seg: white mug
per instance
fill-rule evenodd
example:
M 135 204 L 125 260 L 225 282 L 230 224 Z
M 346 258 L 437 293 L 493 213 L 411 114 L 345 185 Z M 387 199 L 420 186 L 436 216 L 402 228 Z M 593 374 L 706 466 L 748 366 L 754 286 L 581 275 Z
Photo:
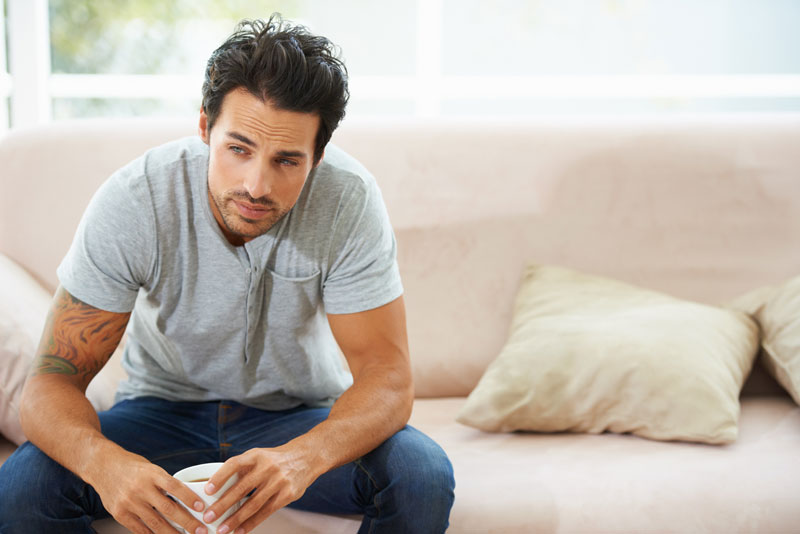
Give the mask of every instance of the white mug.
M 207 527 L 209 534 L 216 534 L 220 524 L 238 510 L 246 499 L 246 497 L 233 505 L 220 517 L 210 524 L 206 524 L 203 520 L 203 515 L 211 505 L 215 503 L 238 479 L 238 475 L 234 473 L 217 492 L 212 495 L 207 495 L 204 490 L 208 481 L 223 464 L 219 462 L 194 465 L 176 472 L 173 476 L 182 482 L 193 491 L 205 503 L 206 507 L 204 511 L 200 512 L 184 505 L 182 501 L 174 499 L 185 508 L 196 518 Z M 169 520 L 173 527 L 182 532 L 187 532 L 181 526 Z

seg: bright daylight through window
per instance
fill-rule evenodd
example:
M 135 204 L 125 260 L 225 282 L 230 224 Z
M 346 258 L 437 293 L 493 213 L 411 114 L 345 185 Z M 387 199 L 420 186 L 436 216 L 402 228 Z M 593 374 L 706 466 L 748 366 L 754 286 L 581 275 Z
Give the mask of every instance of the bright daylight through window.
M 0 40 L 0 128 L 73 118 L 111 116 L 193 115 L 197 110 L 205 59 L 241 18 L 265 17 L 276 10 L 340 44 L 352 77 L 349 116 L 524 116 L 557 113 L 633 113 L 800 110 L 800 55 L 785 44 L 796 41 L 794 21 L 800 20 L 800 2 L 732 0 L 686 1 L 664 0 L 500 0 L 490 3 L 477 0 L 422 0 L 403 2 L 384 0 L 290 0 L 286 1 L 200 0 L 4 0 L 6 38 Z

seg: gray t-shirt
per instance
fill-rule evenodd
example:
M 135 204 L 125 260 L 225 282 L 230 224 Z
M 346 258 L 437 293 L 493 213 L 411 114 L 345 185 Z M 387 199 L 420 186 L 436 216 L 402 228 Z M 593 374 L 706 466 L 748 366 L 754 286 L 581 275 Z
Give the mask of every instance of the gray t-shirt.
M 396 243 L 378 186 L 365 168 L 341 150 L 329 144 L 323 162 L 311 173 L 294 207 L 266 233 L 237 248 L 225 239 L 210 209 L 207 191 L 208 146 L 195 136 L 154 148 L 112 175 L 94 195 L 82 219 L 70 249 L 57 271 L 61 285 L 77 298 L 104 311 L 132 312 L 122 364 L 130 378 L 119 385 L 117 400 L 148 395 L 174 400 L 198 401 L 228 399 L 271 411 L 303 405 L 330 405 L 351 384 L 325 315 L 366 311 L 393 301 L 403 293 L 396 261 Z

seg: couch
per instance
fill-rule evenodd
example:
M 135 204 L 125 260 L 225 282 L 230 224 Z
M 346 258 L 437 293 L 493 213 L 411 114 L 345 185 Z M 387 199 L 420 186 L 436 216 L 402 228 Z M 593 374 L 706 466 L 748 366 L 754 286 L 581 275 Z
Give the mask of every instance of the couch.
M 346 120 L 333 141 L 358 158 L 377 178 L 395 229 L 406 298 L 410 344 L 417 397 L 410 422 L 442 444 L 454 464 L 457 486 L 449 533 L 689 532 L 800 532 L 800 407 L 765 367 L 763 351 L 753 353 L 737 386 L 735 438 L 722 445 L 682 439 L 652 439 L 630 432 L 589 431 L 483 431 L 457 421 L 469 395 L 508 340 L 520 284 L 528 263 L 558 266 L 715 307 L 728 305 L 756 289 L 777 286 L 800 272 L 800 114 L 694 115 L 690 116 L 554 117 L 525 120 Z M 181 119 L 111 119 L 63 122 L 12 132 L 0 140 L 0 252 L 7 258 L 2 288 L 7 307 L 23 284 L 12 277 L 29 276 L 46 298 L 57 285 L 55 272 L 91 194 L 110 173 L 150 147 L 195 132 L 194 121 Z M 284 509 L 270 517 L 256 533 L 356 533 L 360 518 L 325 516 Z M 115 383 L 123 375 L 116 356 L 92 385 L 92 400 L 99 409 L 110 404 Z M 24 303 L 12 303 L 31 333 L 41 329 L 41 302 L 34 311 Z M 112 519 L 94 523 L 100 534 L 124 532 Z M 13 396 L 11 372 L 0 370 L 6 397 Z M 0 440 L 0 462 L 15 448 L 10 439 Z M 763 303 L 738 307 L 754 313 Z

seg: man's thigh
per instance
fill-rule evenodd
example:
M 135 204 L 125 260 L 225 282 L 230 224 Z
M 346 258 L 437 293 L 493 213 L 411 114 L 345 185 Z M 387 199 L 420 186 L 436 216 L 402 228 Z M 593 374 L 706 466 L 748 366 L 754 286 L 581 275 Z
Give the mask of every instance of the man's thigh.
M 22 532 L 88 532 L 91 521 L 108 515 L 94 489 L 47 456 L 31 443 L 25 443 L 3 464 L 0 479 L 0 531 L 16 532 L 19 524 Z M 172 474 L 187 465 L 219 460 L 218 448 L 209 436 L 217 436 L 210 429 L 216 430 L 216 403 L 175 403 L 153 398 L 143 398 L 123 402 L 99 414 L 101 429 L 105 436 L 129 451 L 142 455 Z
M 350 463 L 328 472 L 315 481 L 303 497 L 291 505 L 295 508 L 333 514 L 365 514 L 374 520 L 382 514 L 395 513 L 407 505 L 420 513 L 427 507 L 439 505 L 439 501 L 449 501 L 440 505 L 449 508 L 452 502 L 452 492 L 454 485 L 452 467 L 444 451 L 430 438 L 415 428 L 407 425 L 372 451 Z
M 330 408 L 318 408 L 302 407 L 279 412 L 261 411 L 232 404 L 228 410 L 227 424 L 221 424 L 221 431 L 230 441 L 231 447 L 226 456 L 234 456 L 255 448 L 271 448 L 280 446 L 309 431 L 327 418 L 330 412 Z M 361 503 L 352 501 L 359 469 L 356 463 L 350 463 L 323 475 L 308 489 L 301 501 L 307 501 L 303 509 L 325 513 L 342 514 L 363 514 Z
M 440 486 L 452 493 L 452 469 L 443 451 L 429 437 L 412 427 L 406 426 L 367 455 L 324 474 L 311 485 L 301 499 L 290 505 L 295 508 L 330 514 L 361 514 L 375 512 L 376 497 L 380 492 L 386 498 L 401 502 L 420 497 L 432 498 L 424 483 L 432 480 L 437 492 Z M 330 411 L 328 408 L 300 408 L 279 412 L 264 412 L 231 404 L 226 416 L 227 424 L 220 424 L 221 431 L 232 444 L 227 456 L 235 456 L 253 448 L 279 446 L 307 432 L 326 419 Z
M 316 408 L 304 406 L 292 409 L 279 411 L 268 411 L 247 407 L 234 402 L 221 401 L 220 406 L 219 429 L 219 438 L 223 448 L 223 456 L 228 457 L 243 453 L 253 448 L 272 448 L 280 446 L 309 431 L 328 417 L 331 408 Z
M 217 428 L 219 402 L 174 402 L 152 397 L 141 397 L 120 402 L 107 411 L 98 413 L 103 435 L 128 451 L 141 455 L 171 474 L 187 466 L 202 463 L 220 461 Z

